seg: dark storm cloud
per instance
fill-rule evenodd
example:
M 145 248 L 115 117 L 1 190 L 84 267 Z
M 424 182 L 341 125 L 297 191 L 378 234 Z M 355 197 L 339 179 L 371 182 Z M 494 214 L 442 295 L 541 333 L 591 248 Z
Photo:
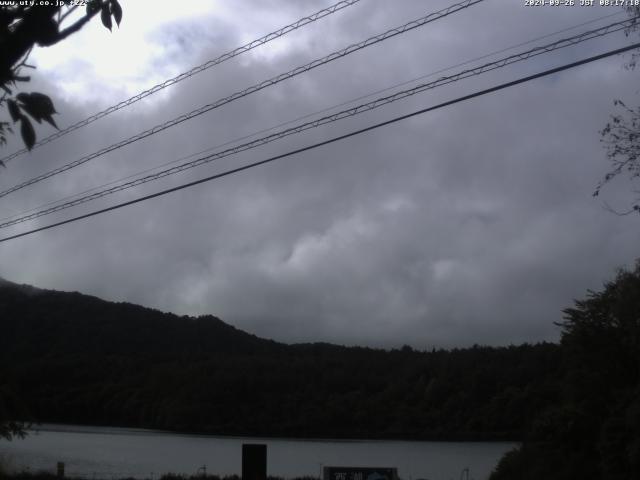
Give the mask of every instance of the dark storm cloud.
M 612 275 L 614 268 L 632 262 L 637 253 L 637 220 L 608 214 L 590 194 L 607 167 L 598 134 L 611 110 L 613 97 L 636 98 L 635 73 L 621 69 L 622 58 L 612 58 L 591 66 L 461 104 L 209 184 L 0 246 L 1 276 L 43 287 L 74 290 L 187 314 L 211 313 L 255 334 L 285 341 L 325 341 L 390 346 L 406 343 L 419 347 L 514 343 L 556 339 L 561 310 Z M 408 79 L 612 12 L 607 9 L 528 10 L 517 2 L 487 2 L 455 16 L 246 98 L 125 149 L 3 201 L 6 211 L 18 210 L 153 166 Z M 269 50 L 256 52 L 184 82 L 159 99 L 118 114 L 19 163 L 13 163 L 1 183 L 11 184 L 6 175 L 24 178 L 77 157 L 353 42 L 425 13 L 425 2 L 366 1 L 292 36 Z M 605 49 L 624 41 L 619 38 L 591 43 L 500 72 L 421 95 L 391 107 L 277 143 L 88 207 L 93 209 L 297 147 Z M 250 26 L 253 38 L 325 3 L 245 2 L 236 22 L 220 18 L 213 38 L 205 33 L 208 23 L 179 24 L 167 30 L 172 43 L 188 42 L 196 64 L 240 43 Z M 65 116 L 82 118 L 85 108 L 70 104 L 59 105 Z M 624 202 L 624 195 L 612 190 L 606 199 Z M 429 2 L 429 11 L 447 6 L 447 2 Z M 180 62 L 180 55 L 171 55 L 167 62 Z M 40 219 L 42 225 L 63 216 Z

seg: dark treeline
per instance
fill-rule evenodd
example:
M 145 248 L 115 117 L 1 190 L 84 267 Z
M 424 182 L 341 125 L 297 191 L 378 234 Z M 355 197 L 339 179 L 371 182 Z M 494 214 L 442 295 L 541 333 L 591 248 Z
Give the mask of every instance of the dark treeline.
M 320 344 L 284 345 L 242 332 L 209 315 L 197 318 L 181 317 L 129 304 L 107 302 L 77 293 L 60 293 L 0 281 L 0 428 L 17 418 L 37 421 L 139 427 L 223 434 L 334 437 L 443 439 L 519 439 L 523 444 L 502 458 L 491 480 L 538 479 L 626 480 L 640 477 L 640 261 L 632 271 L 623 270 L 599 292 L 592 292 L 564 311 L 560 345 L 544 344 L 497 348 L 487 347 L 419 352 L 407 347 L 391 351 Z
M 569 479 L 592 480 L 627 480 L 640 478 L 640 260 L 633 271 L 622 271 L 599 292 L 589 292 L 585 300 L 576 301 L 574 307 L 564 310 L 565 321 L 560 324 L 562 331 L 561 345 L 562 359 L 559 401 L 540 412 L 526 430 L 522 446 L 506 455 L 491 478 L 495 480 L 562 480 Z
M 185 475 L 170 473 L 158 476 L 158 480 L 242 480 L 242 477 L 235 475 L 229 475 L 223 476 L 206 474 L 190 475 Z M 45 472 L 31 473 L 33 472 L 24 472 L 10 473 L 4 472 L 0 468 L 0 479 L 13 480 L 61 480 L 56 474 Z M 318 477 L 304 476 L 306 477 L 295 477 L 287 480 L 319 480 Z M 87 480 L 82 477 L 65 476 L 65 480 Z M 285 480 L 283 477 L 267 476 L 266 480 Z M 137 480 L 131 477 L 119 478 L 119 480 Z M 153 480 L 151 478 L 147 480 Z
M 408 347 L 390 351 L 319 344 L 287 345 L 259 338 L 236 329 L 211 316 L 181 317 L 129 304 L 108 302 L 80 294 L 40 290 L 5 282 L 0 285 L 0 383 L 22 402 L 21 406 L 32 421 L 137 427 L 222 434 L 328 437 L 440 439 L 521 439 L 538 413 L 560 401 L 559 366 L 563 363 L 561 347 L 553 344 L 524 345 L 499 348 L 484 347 L 418 352 Z

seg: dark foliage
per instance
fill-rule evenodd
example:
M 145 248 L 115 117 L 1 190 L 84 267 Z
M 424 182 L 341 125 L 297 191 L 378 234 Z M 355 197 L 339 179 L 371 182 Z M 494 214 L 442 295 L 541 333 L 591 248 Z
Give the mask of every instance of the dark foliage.
M 159 480 L 242 480 L 238 475 L 228 475 L 221 477 L 217 475 L 180 475 L 171 473 L 167 473 L 159 477 Z M 59 480 L 59 477 L 51 473 L 43 472 L 38 473 L 24 472 L 9 474 L 3 474 L 0 470 L 0 479 L 13 480 Z M 288 480 L 318 480 L 317 477 L 307 477 L 295 477 Z M 267 480 L 285 480 L 281 477 L 267 476 Z M 84 480 L 86 479 L 71 477 L 65 477 L 66 480 Z M 135 480 L 132 478 L 121 478 L 117 480 Z
M 31 119 L 39 123 L 43 120 L 57 128 L 52 116 L 56 112 L 52 101 L 48 96 L 38 92 L 20 93 L 14 96 L 14 91 L 19 82 L 28 82 L 31 78 L 21 72 L 26 68 L 34 68 L 26 63 L 30 53 L 35 46 L 46 47 L 54 45 L 77 32 L 95 16 L 100 13 L 103 25 L 111 31 L 113 18 L 119 26 L 122 16 L 122 10 L 117 0 L 87 0 L 84 15 L 68 26 L 64 23 L 68 16 L 79 7 L 71 2 L 58 1 L 44 2 L 8 2 L 0 7 L 0 90 L 0 106 L 5 105 L 12 122 L 18 124 L 22 139 L 28 149 L 32 148 L 36 141 L 36 134 Z M 6 143 L 6 133 L 14 133 L 8 121 L 0 121 L 0 145 Z
M 243 480 L 239 475 L 226 475 L 222 477 L 218 475 L 211 475 L 207 474 L 199 475 L 180 475 L 173 473 L 167 473 L 159 477 L 159 480 Z M 5 480 L 59 480 L 59 476 L 46 472 L 31 473 L 33 472 L 4 473 L 0 469 L 0 479 Z M 319 480 L 319 477 L 294 477 L 287 480 Z M 266 480 L 285 480 L 281 477 L 276 477 L 269 475 Z M 65 477 L 66 480 L 87 480 L 80 477 Z M 136 479 L 124 477 L 117 480 L 134 480 Z
M 16 437 L 20 437 L 24 436 L 24 430 L 26 425 L 24 420 L 28 418 L 28 414 L 23 405 L 23 402 L 16 395 L 9 385 L 4 384 L 0 384 L 0 439 L 6 439 L 10 440 Z M 2 372 L 0 369 L 0 376 Z
M 550 480 L 571 478 L 611 480 L 640 478 L 640 261 L 632 271 L 620 271 L 614 281 L 607 283 L 601 292 L 589 292 L 585 300 L 576 301 L 574 307 L 566 309 L 561 346 L 563 355 L 561 402 L 540 414 L 531 425 L 522 448 L 504 456 L 492 480 L 545 478 Z
M 449 351 L 418 352 L 408 347 L 391 351 L 320 344 L 286 345 L 262 339 L 238 330 L 213 317 L 181 317 L 125 303 L 112 303 L 79 294 L 39 290 L 6 282 L 0 286 L 0 366 L 36 421 L 140 427 L 227 434 L 270 435 L 313 437 L 365 437 L 455 439 L 519 439 L 536 414 L 559 400 L 556 373 L 561 360 L 559 346 L 550 344 L 526 345 L 501 348 L 478 347 Z
M 601 132 L 601 140 L 607 150 L 607 156 L 611 162 L 612 168 L 598 185 L 593 195 L 598 196 L 604 185 L 625 172 L 633 182 L 640 177 L 640 107 L 633 108 L 626 105 L 619 99 L 614 101 L 614 105 L 618 108 L 618 112 L 611 115 L 610 120 Z M 634 200 L 630 208 L 623 212 L 614 212 L 626 215 L 633 212 L 640 213 L 640 197 Z M 640 191 L 633 191 L 639 195 Z
M 628 106 L 619 98 L 613 102 L 618 111 L 610 116 L 610 120 L 601 132 L 601 141 L 607 149 L 607 157 L 611 163 L 611 169 L 597 185 L 592 196 L 598 196 L 605 185 L 614 179 L 626 173 L 632 182 L 636 181 L 640 176 L 640 107 L 633 108 Z M 625 31 L 627 36 L 634 34 L 640 27 L 640 6 L 624 6 L 631 20 L 631 24 Z M 640 213 L 640 197 L 636 197 L 631 203 L 631 207 L 622 212 L 607 206 L 610 211 L 620 215 L 625 215 L 633 213 Z M 640 52 L 635 49 L 625 67 L 631 70 L 635 69 L 640 58 Z M 640 194 L 640 190 L 633 190 L 633 194 Z

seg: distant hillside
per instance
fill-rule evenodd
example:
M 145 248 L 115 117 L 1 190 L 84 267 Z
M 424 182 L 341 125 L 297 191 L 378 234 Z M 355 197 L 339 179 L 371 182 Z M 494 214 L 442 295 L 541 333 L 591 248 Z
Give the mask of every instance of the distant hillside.
M 479 347 L 449 351 L 418 352 L 408 347 L 391 351 L 320 344 L 288 345 L 262 339 L 233 327 L 212 316 L 182 317 L 126 303 L 115 303 L 80 294 L 44 290 L 0 280 L 0 378 L 12 386 L 36 421 L 139 427 L 224 434 L 330 437 L 454 439 L 518 439 L 536 413 L 556 401 L 560 350 L 553 344 L 526 345 L 501 348 Z
M 26 285 L 19 285 L 4 281 L 0 286 L 0 314 L 4 334 L 0 341 L 0 349 L 22 358 L 37 355 L 55 355 L 60 352 L 67 354 L 97 354 L 104 355 L 123 354 L 135 356 L 176 355 L 205 355 L 212 353 L 253 352 L 276 346 L 275 342 L 264 340 L 237 329 L 212 316 L 192 317 L 182 317 L 128 303 L 113 303 L 75 292 L 71 293 L 37 289 Z

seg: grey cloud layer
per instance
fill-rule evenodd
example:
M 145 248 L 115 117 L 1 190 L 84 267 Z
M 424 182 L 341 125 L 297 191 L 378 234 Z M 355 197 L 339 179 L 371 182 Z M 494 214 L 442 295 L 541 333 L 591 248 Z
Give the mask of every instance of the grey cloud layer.
M 73 225 L 0 246 L 0 276 L 49 288 L 74 290 L 187 314 L 212 313 L 252 333 L 284 341 L 324 341 L 389 346 L 406 343 L 419 347 L 516 343 L 556 339 L 561 310 L 612 275 L 614 268 L 632 262 L 637 255 L 638 221 L 608 214 L 590 193 L 607 166 L 597 137 L 618 95 L 634 100 L 636 73 L 621 70 L 622 58 L 613 58 L 588 67 L 466 103 L 216 182 Z M 452 18 L 238 102 L 60 178 L 11 200 L 7 210 L 29 205 L 174 158 L 472 57 L 598 16 L 595 11 L 528 12 L 502 2 L 488 2 Z M 194 79 L 162 100 L 102 122 L 86 132 L 28 159 L 5 173 L 20 179 L 55 164 L 58 155 L 72 158 L 313 58 L 424 12 L 424 2 L 365 2 L 291 40 L 287 50 L 271 57 L 253 55 Z M 411 99 L 398 106 L 275 144 L 162 184 L 168 185 L 293 148 L 551 65 L 549 59 Z M 218 48 L 202 46 L 201 58 L 212 58 L 225 41 L 238 43 L 242 20 L 217 33 Z M 603 42 L 555 55 L 555 65 L 614 44 Z M 251 10 L 256 17 L 280 7 L 283 16 L 292 15 L 286 2 L 255 2 Z M 204 21 L 190 29 L 177 25 L 170 37 L 204 29 Z M 624 202 L 624 194 L 613 190 L 607 199 Z M 76 114 L 74 105 L 61 105 L 59 110 Z M 443 7 L 447 2 L 429 2 L 431 10 Z

